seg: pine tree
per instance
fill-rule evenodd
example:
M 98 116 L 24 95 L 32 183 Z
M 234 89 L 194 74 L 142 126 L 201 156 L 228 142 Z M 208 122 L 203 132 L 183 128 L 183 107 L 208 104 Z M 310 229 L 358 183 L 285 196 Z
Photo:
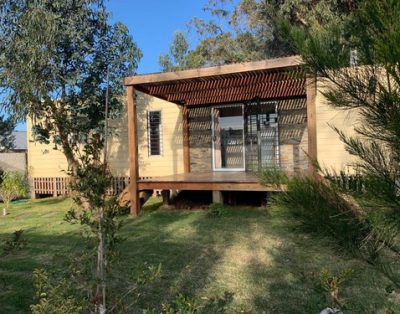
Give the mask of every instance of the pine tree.
M 340 130 L 336 129 L 350 154 L 357 156 L 359 161 L 355 165 L 369 182 L 366 186 L 374 198 L 387 201 L 398 213 L 400 209 L 400 66 L 400 50 L 398 45 L 400 37 L 400 1 L 394 0 L 373 0 L 366 1 L 359 5 L 354 14 L 345 19 L 339 20 L 322 28 L 306 31 L 300 28 L 292 28 L 290 33 L 310 72 L 315 73 L 327 88 L 324 95 L 333 107 L 348 110 L 357 110 L 361 117 L 359 123 L 355 126 L 356 136 L 349 135 Z

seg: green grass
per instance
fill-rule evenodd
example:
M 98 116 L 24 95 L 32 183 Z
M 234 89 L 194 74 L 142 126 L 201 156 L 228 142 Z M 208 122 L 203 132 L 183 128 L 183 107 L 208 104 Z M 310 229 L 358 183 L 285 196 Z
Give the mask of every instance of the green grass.
M 328 240 L 315 237 L 299 232 L 295 221 L 287 217 L 282 209 L 231 208 L 220 218 L 208 218 L 206 211 L 157 211 L 158 200 L 152 199 L 141 218 L 127 218 L 122 234 L 127 240 L 120 245 L 122 254 L 117 266 L 118 271 L 127 275 L 138 271 L 145 261 L 150 264 L 162 264 L 162 276 L 143 292 L 139 305 L 143 308 L 157 306 L 164 302 L 169 302 L 180 292 L 207 303 L 210 297 L 223 297 L 228 309 L 251 309 L 256 313 L 318 313 L 329 304 L 324 293 L 318 287 L 318 274 L 323 267 L 333 271 L 351 267 L 355 270 L 355 276 L 341 293 L 347 304 L 347 313 L 390 313 L 384 309 L 392 309 L 393 313 L 400 312 L 400 306 L 395 294 L 388 295 L 385 288 L 391 284 L 375 269 L 363 262 L 346 255 Z M 32 272 L 37 266 L 55 270 L 58 266 L 52 263 L 53 255 L 73 253 L 84 246 L 80 236 L 80 227 L 63 221 L 64 214 L 72 203 L 69 199 L 46 199 L 13 205 L 7 217 L 0 217 L 0 242 L 9 237 L 16 229 L 24 229 L 27 247 L 10 255 L 0 257 L 0 313 L 29 313 L 29 305 L 33 303 L 34 294 Z

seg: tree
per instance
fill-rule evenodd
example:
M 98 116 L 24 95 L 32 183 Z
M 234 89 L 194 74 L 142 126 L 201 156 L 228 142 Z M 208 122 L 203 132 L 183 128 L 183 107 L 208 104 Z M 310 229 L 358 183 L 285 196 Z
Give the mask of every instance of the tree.
M 133 73 L 141 56 L 141 52 L 134 43 L 125 25 L 121 23 L 110 25 L 108 21 L 109 15 L 102 0 L 41 0 L 37 1 L 19 0 L 5 0 L 0 3 L 0 89 L 3 93 L 2 106 L 19 119 L 28 115 L 32 120 L 35 140 L 45 143 L 51 143 L 63 152 L 68 162 L 70 170 L 75 171 L 78 163 L 80 152 L 91 150 L 92 144 L 97 146 L 103 144 L 104 110 L 106 87 L 106 74 L 108 68 L 110 92 L 109 103 L 110 117 L 118 116 L 121 105 L 120 96 L 123 91 L 122 78 Z
M 348 152 L 358 157 L 359 161 L 354 166 L 358 168 L 369 182 L 366 186 L 375 199 L 384 201 L 398 213 L 400 212 L 400 65 L 400 50 L 398 44 L 400 36 L 400 1 L 394 0 L 372 0 L 360 3 L 354 14 L 346 19 L 332 23 L 321 29 L 306 30 L 296 27 L 291 29 L 290 33 L 309 70 L 323 80 L 327 88 L 324 94 L 330 104 L 334 107 L 346 110 L 357 110 L 361 117 L 362 123 L 356 124 L 355 131 L 357 135 L 351 136 L 336 129 Z M 358 66 L 350 67 L 350 60 L 351 56 L 353 66 L 356 62 Z
M 281 28 L 282 20 L 289 21 L 291 25 L 296 25 L 306 29 L 315 28 L 322 28 L 326 25 L 338 20 L 354 11 L 356 4 L 359 0 L 319 0 L 315 1 L 289 0 L 278 1 L 274 0 L 239 0 L 235 6 L 232 0 L 210 0 L 204 9 L 212 18 L 208 21 L 197 18 L 193 18 L 189 23 L 190 29 L 195 29 L 200 40 L 196 47 L 186 54 L 185 68 L 189 68 L 257 60 L 292 55 L 297 53 L 296 47 L 292 45 Z
M 6 151 L 14 148 L 14 144 L 15 138 L 13 134 L 13 131 L 15 127 L 15 121 L 11 117 L 7 118 L 3 117 L 5 116 L 0 116 L 0 150 L 2 151 Z
M 18 197 L 26 196 L 28 192 L 28 188 L 26 180 L 24 176 L 18 172 L 14 172 L 10 171 L 11 172 L 5 172 L 2 176 L 2 182 L 0 186 L 0 195 L 3 201 L 5 206 L 3 210 L 3 216 L 6 216 L 11 202 Z
M 174 34 L 173 40 L 170 46 L 169 54 L 161 54 L 159 58 L 159 63 L 163 71 L 169 71 L 182 69 L 187 66 L 187 62 L 186 58 L 189 50 L 189 45 L 185 36 L 182 32 L 179 31 Z
M 114 245 L 119 224 L 116 218 L 115 200 L 107 199 L 106 192 L 111 183 L 111 177 L 107 165 L 106 145 L 108 134 L 107 117 L 118 117 L 121 107 L 121 95 L 123 91 L 123 77 L 133 74 L 141 55 L 123 23 L 109 24 L 109 15 L 102 0 L 5 0 L 0 3 L 0 89 L 3 93 L 3 107 L 20 119 L 27 114 L 32 120 L 35 139 L 40 142 L 52 144 L 63 152 L 68 162 L 70 173 L 73 177 L 72 189 L 77 193 L 74 201 L 81 206 L 79 215 L 72 211 L 66 216 L 72 221 L 76 219 L 91 228 L 96 246 L 95 256 L 96 260 L 90 290 L 90 303 L 94 306 L 90 310 L 96 313 L 107 312 L 106 273 L 110 266 L 106 254 Z

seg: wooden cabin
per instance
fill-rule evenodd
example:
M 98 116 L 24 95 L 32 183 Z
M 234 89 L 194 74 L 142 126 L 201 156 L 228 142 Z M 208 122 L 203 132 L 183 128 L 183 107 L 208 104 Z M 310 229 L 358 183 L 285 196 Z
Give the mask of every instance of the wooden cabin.
M 355 117 L 350 113 L 331 108 L 319 91 L 324 87 L 312 77 L 306 77 L 300 57 L 295 56 L 268 60 L 164 73 L 138 75 L 125 78 L 124 82 L 127 89 L 127 106 L 122 118 L 111 123 L 115 130 L 111 141 L 109 158 L 111 170 L 115 177 L 115 193 L 126 187 L 130 179 L 131 214 L 136 215 L 140 207 L 139 192 L 143 190 L 163 190 L 163 196 L 167 201 L 169 190 L 213 190 L 213 201 L 222 202 L 222 191 L 271 191 L 277 187 L 260 185 L 256 173 L 265 167 L 277 167 L 290 174 L 312 174 L 312 159 L 317 159 L 322 165 L 339 171 L 348 166 L 353 159 L 345 150 L 343 144 L 331 127 L 331 124 L 347 132 L 353 132 Z M 28 142 L 28 170 L 33 182 L 33 189 L 36 194 L 46 193 L 46 186 L 53 190 L 54 195 L 63 194 L 66 161 L 61 152 L 53 150 L 45 145 Z M 30 138 L 30 126 L 28 122 L 28 135 Z

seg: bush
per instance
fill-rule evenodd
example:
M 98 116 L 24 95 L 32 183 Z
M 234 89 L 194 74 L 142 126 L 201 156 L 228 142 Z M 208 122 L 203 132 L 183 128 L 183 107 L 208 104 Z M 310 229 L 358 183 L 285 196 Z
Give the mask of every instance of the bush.
M 259 175 L 259 177 L 261 184 L 266 185 L 277 185 L 275 186 L 283 185 L 287 184 L 289 182 L 289 178 L 285 172 L 281 169 L 276 167 L 265 167 L 267 168 L 263 168 Z
M 3 215 L 6 215 L 10 205 L 11 201 L 19 197 L 23 197 L 27 195 L 28 191 L 29 191 L 27 182 L 24 176 L 18 172 L 9 171 L 11 172 L 5 172 L 2 176 L 2 181 L 0 187 L 0 195 L 5 205 Z
M 365 237 L 367 236 L 369 229 L 363 222 L 358 213 L 355 213 L 352 208 L 347 208 L 342 201 L 338 191 L 333 187 L 322 183 L 311 177 L 295 177 L 288 181 L 286 192 L 279 193 L 273 198 L 273 202 L 284 206 L 293 216 L 301 221 L 306 230 L 336 238 L 341 244 L 351 248 L 359 247 Z
M 216 218 L 221 217 L 225 214 L 226 210 L 225 206 L 223 204 L 217 203 L 211 203 L 208 208 L 207 215 L 212 218 Z
M 70 280 L 64 279 L 55 283 L 51 280 L 49 275 L 44 269 L 36 269 L 34 273 L 36 294 L 37 304 L 31 305 L 31 310 L 33 314 L 72 314 L 85 313 L 84 309 L 88 306 L 74 295 Z
M 5 255 L 11 254 L 13 251 L 24 249 L 27 243 L 27 242 L 23 236 L 24 230 L 20 229 L 22 230 L 16 230 L 12 235 L 11 239 L 9 239 L 4 242 L 3 253 Z

